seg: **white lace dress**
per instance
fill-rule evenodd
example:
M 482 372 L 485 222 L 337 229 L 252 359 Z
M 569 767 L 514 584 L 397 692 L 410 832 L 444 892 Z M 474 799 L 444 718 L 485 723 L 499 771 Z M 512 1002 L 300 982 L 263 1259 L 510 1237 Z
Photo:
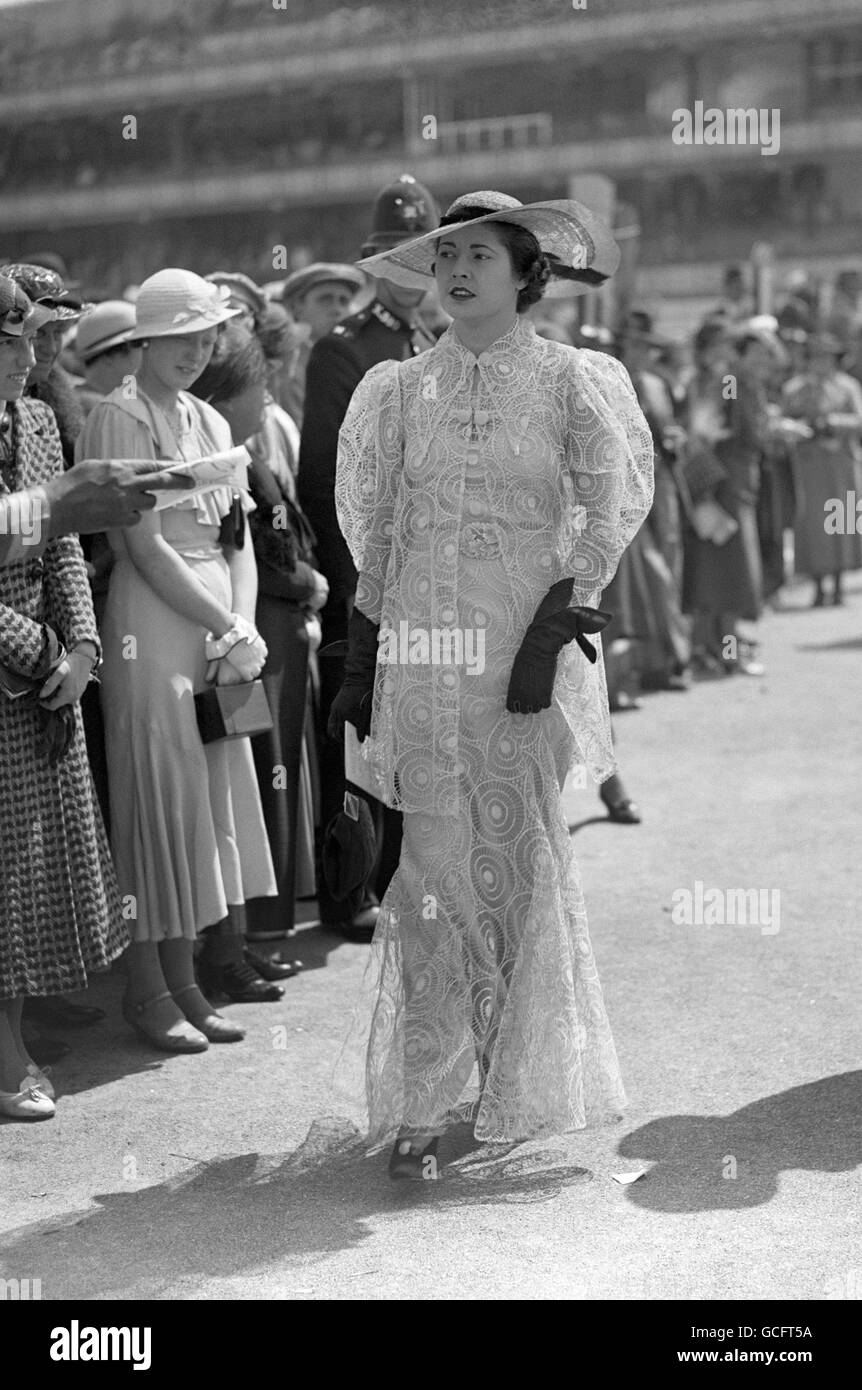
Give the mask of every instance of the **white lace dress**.
M 427 1133 L 470 1113 L 478 1139 L 504 1141 L 578 1128 L 626 1103 L 589 938 L 579 878 L 561 801 L 562 782 L 577 761 L 599 781 L 614 769 L 603 664 L 590 665 L 574 642 L 559 657 L 552 707 L 537 715 L 511 715 L 504 706 L 513 660 L 538 605 L 555 581 L 574 575 L 572 603 L 594 605 L 650 507 L 653 486 L 651 437 L 625 369 L 612 358 L 538 338 L 531 323 L 521 318 L 478 359 L 449 328 L 435 347 L 408 362 L 378 364 L 357 388 L 341 429 L 336 490 L 338 519 L 360 574 L 355 605 L 381 629 L 370 738 L 361 746 L 368 775 L 382 800 L 405 813 L 401 862 L 382 904 L 367 979 L 372 992 L 365 1072 L 370 1138 L 381 1143 L 401 1127 Z

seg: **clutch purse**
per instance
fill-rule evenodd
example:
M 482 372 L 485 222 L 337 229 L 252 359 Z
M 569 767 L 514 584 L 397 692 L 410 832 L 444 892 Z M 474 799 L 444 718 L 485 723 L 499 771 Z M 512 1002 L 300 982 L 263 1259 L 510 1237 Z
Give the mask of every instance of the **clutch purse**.
M 273 729 L 273 720 L 262 681 L 257 679 L 239 684 L 220 686 L 212 685 L 194 697 L 198 727 L 203 743 L 253 736 Z

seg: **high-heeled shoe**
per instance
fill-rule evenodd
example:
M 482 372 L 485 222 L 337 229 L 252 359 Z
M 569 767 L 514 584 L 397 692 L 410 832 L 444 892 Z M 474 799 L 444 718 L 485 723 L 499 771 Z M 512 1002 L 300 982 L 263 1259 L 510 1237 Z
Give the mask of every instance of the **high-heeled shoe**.
M 203 1033 L 184 1020 L 181 1032 L 169 1034 L 166 1030 L 146 1021 L 146 1011 L 159 1002 L 172 998 L 170 991 L 165 991 L 143 1003 L 135 1003 L 127 998 L 123 999 L 121 1007 L 123 1018 L 141 1037 L 159 1050 L 172 1053 L 192 1053 L 201 1052 L 208 1049 L 209 1044 Z
M 48 1119 L 56 1114 L 53 1101 L 36 1085 L 35 1078 L 28 1072 L 21 1082 L 17 1093 L 0 1092 L 0 1115 L 10 1119 L 32 1121 Z
M 34 1062 L 27 1066 L 27 1074 L 32 1077 L 37 1088 L 45 1094 L 49 1099 L 54 1100 L 56 1096 L 55 1090 L 52 1083 L 49 1079 L 49 1074 L 50 1068 L 46 1069 L 39 1068 Z
M 186 1015 L 191 1025 L 202 1033 L 211 1043 L 226 1043 L 242 1041 L 246 1035 L 244 1029 L 219 1014 L 210 1007 L 210 1012 L 203 1017 L 192 1020 Z M 194 992 L 207 1002 L 195 983 L 174 991 L 172 996 L 180 1009 L 185 1013 L 183 1006 L 179 1001 L 182 995 Z
M 434 1136 L 420 1149 L 416 1141 L 406 1136 L 396 1139 L 390 1157 L 388 1171 L 391 1180 L 434 1180 L 440 1177 L 437 1161 L 437 1151 L 439 1143 L 439 1136 Z

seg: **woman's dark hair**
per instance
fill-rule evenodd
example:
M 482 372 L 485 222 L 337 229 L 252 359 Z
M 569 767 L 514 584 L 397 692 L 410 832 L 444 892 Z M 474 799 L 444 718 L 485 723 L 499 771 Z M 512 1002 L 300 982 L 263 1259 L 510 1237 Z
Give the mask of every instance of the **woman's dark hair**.
M 541 249 L 538 240 L 529 230 L 513 223 L 495 220 L 493 224 L 507 249 L 516 278 L 526 278 L 526 283 L 518 294 L 516 305 L 517 313 L 521 314 L 541 299 L 551 274 L 550 261 Z M 440 227 L 453 226 L 486 214 L 487 209 L 479 207 L 459 209 L 457 214 L 442 219 Z
M 263 352 L 255 336 L 245 329 L 227 323 L 218 337 L 209 363 L 190 389 L 195 396 L 217 406 L 219 402 L 228 402 L 251 387 L 266 381 L 266 364 Z
M 693 339 L 693 351 L 696 357 L 700 357 L 703 353 L 720 341 L 725 341 L 729 344 L 729 336 L 725 323 L 707 319 L 698 329 Z
M 56 362 L 44 381 L 31 383 L 25 390 L 25 396 L 41 401 L 50 407 L 55 417 L 60 438 L 65 467 L 68 471 L 75 463 L 75 442 L 83 427 L 84 419 L 83 410 L 70 375 Z
M 256 335 L 267 362 L 283 359 L 290 346 L 292 323 L 291 315 L 281 304 L 270 302 L 266 306 L 259 318 L 256 330 Z

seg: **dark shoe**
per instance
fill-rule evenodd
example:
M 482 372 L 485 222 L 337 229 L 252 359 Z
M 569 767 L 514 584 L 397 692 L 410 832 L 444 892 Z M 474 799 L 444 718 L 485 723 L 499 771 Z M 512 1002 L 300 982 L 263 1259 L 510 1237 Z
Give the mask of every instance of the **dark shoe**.
M 629 798 L 625 798 L 612 802 L 601 797 L 608 811 L 608 818 L 616 823 L 633 824 L 641 824 L 641 817 L 638 806 Z
M 289 934 L 286 929 L 281 929 L 275 928 L 271 930 L 258 930 L 248 929 L 245 934 L 246 940 L 253 942 L 267 942 L 285 940 Z
M 252 966 L 243 961 L 230 963 L 216 969 L 211 972 L 205 993 L 209 994 L 217 990 L 233 1002 L 252 1003 L 275 1002 L 282 998 L 284 993 L 283 987 L 263 979 Z
M 299 973 L 302 968 L 301 960 L 286 960 L 280 953 L 276 953 L 271 957 L 262 956 L 248 947 L 244 952 L 244 958 L 246 962 L 256 974 L 266 981 L 277 981 L 293 977 Z
M 70 1054 L 72 1049 L 68 1044 L 58 1038 L 49 1038 L 28 1032 L 24 1037 L 25 1045 L 29 1056 L 41 1067 L 58 1062 Z
M 434 1180 L 440 1177 L 437 1161 L 437 1151 L 440 1138 L 435 1136 L 421 1149 L 414 1146 L 415 1141 L 408 1138 L 401 1138 L 396 1141 L 391 1152 L 388 1169 L 389 1177 L 393 1180 Z
M 24 1017 L 45 1028 L 70 1028 L 90 1026 L 106 1018 L 106 1012 L 98 1007 L 77 1005 L 59 995 L 44 997 L 28 997 L 24 1005 Z
M 349 941 L 362 944 L 369 944 L 373 937 L 379 915 L 379 906 L 375 904 L 362 907 L 354 916 L 341 919 L 323 920 L 322 925 L 328 929 L 339 933 Z

